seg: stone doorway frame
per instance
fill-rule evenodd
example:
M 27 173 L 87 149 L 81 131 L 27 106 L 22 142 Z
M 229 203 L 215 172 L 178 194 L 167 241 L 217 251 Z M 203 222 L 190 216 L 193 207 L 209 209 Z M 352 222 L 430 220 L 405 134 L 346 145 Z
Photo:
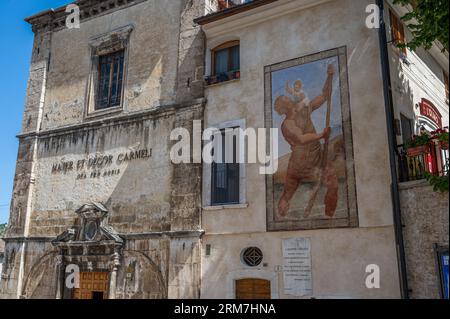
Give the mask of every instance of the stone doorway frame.
M 116 299 L 117 275 L 121 263 L 124 241 L 117 233 L 114 229 L 106 225 L 104 221 L 108 214 L 108 210 L 101 203 L 93 203 L 89 204 L 85 204 L 76 211 L 79 217 L 77 225 L 68 229 L 51 242 L 57 249 L 57 276 L 56 280 L 57 284 L 56 299 L 71 299 L 73 294 L 73 287 L 67 287 L 66 283 L 68 266 L 73 265 L 70 269 L 69 276 L 73 271 L 86 272 L 108 272 L 109 276 L 108 299 Z

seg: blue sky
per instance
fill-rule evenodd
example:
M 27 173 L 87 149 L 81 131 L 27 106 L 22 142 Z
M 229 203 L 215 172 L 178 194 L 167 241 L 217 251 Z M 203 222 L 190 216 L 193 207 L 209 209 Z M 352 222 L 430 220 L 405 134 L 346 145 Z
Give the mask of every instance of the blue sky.
M 0 0 L 0 36 L 2 40 L 2 50 L 0 50 L 0 94 L 1 98 L 0 111 L 0 149 L 1 153 L 0 160 L 0 223 L 8 222 L 9 207 L 12 189 L 18 145 L 16 135 L 20 130 L 30 60 L 33 40 L 33 34 L 29 25 L 22 20 L 28 16 L 50 8 L 56 8 L 71 2 L 67 0 Z

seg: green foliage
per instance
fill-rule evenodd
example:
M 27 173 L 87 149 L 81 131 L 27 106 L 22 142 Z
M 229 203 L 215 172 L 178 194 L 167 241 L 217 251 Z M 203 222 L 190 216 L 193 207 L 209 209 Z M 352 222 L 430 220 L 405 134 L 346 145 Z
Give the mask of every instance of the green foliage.
M 7 224 L 0 224 L 0 237 L 1 237 L 3 236 L 6 229 Z
M 405 146 L 406 149 L 427 145 L 431 140 L 431 136 L 430 136 L 427 134 L 423 134 L 419 135 L 414 135 L 413 138 L 408 141 L 407 142 Z
M 413 11 L 402 17 L 403 21 L 408 22 L 408 26 L 413 34 L 413 39 L 405 45 L 414 51 L 419 47 L 423 47 L 426 49 L 430 49 L 434 41 L 439 41 L 444 46 L 445 50 L 449 51 L 449 0 L 394 0 L 394 4 L 399 4 L 404 6 L 409 5 L 413 6 Z
M 448 175 L 440 176 L 436 176 L 431 174 L 427 172 L 426 174 L 425 172 L 425 177 L 432 187 L 435 192 L 440 192 L 442 193 L 449 192 L 449 177 Z
M 449 132 L 445 132 L 443 133 L 438 136 L 438 140 L 441 142 L 447 142 L 448 144 L 449 140 Z

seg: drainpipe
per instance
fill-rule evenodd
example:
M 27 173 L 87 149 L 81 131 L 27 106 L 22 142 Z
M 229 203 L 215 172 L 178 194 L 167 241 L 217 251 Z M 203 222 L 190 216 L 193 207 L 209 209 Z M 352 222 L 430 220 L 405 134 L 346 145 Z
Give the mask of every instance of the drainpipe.
M 394 127 L 394 113 L 392 91 L 388 50 L 387 44 L 386 29 L 384 18 L 384 0 L 377 0 L 377 5 L 380 10 L 380 17 L 379 40 L 380 49 L 383 85 L 386 119 L 388 139 L 391 177 L 392 181 L 391 186 L 391 195 L 393 207 L 394 222 L 396 245 L 398 263 L 401 294 L 402 299 L 409 299 L 409 293 L 406 268 L 406 262 L 403 235 L 403 227 L 401 215 L 400 201 L 397 169 L 395 153 L 397 145 L 396 137 Z

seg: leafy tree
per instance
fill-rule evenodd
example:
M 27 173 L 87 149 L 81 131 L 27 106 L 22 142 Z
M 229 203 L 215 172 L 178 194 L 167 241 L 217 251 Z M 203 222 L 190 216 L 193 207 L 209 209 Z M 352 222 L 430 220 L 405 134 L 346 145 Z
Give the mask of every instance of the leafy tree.
M 0 224 L 0 238 L 3 236 L 6 229 L 7 224 Z
M 394 4 L 399 4 L 405 6 L 410 4 L 413 10 L 402 17 L 402 20 L 409 23 L 408 26 L 413 35 L 413 39 L 405 45 L 413 50 L 417 49 L 419 47 L 423 47 L 426 49 L 430 49 L 434 41 L 439 41 L 444 46 L 445 50 L 449 51 L 449 0 L 394 0 Z

